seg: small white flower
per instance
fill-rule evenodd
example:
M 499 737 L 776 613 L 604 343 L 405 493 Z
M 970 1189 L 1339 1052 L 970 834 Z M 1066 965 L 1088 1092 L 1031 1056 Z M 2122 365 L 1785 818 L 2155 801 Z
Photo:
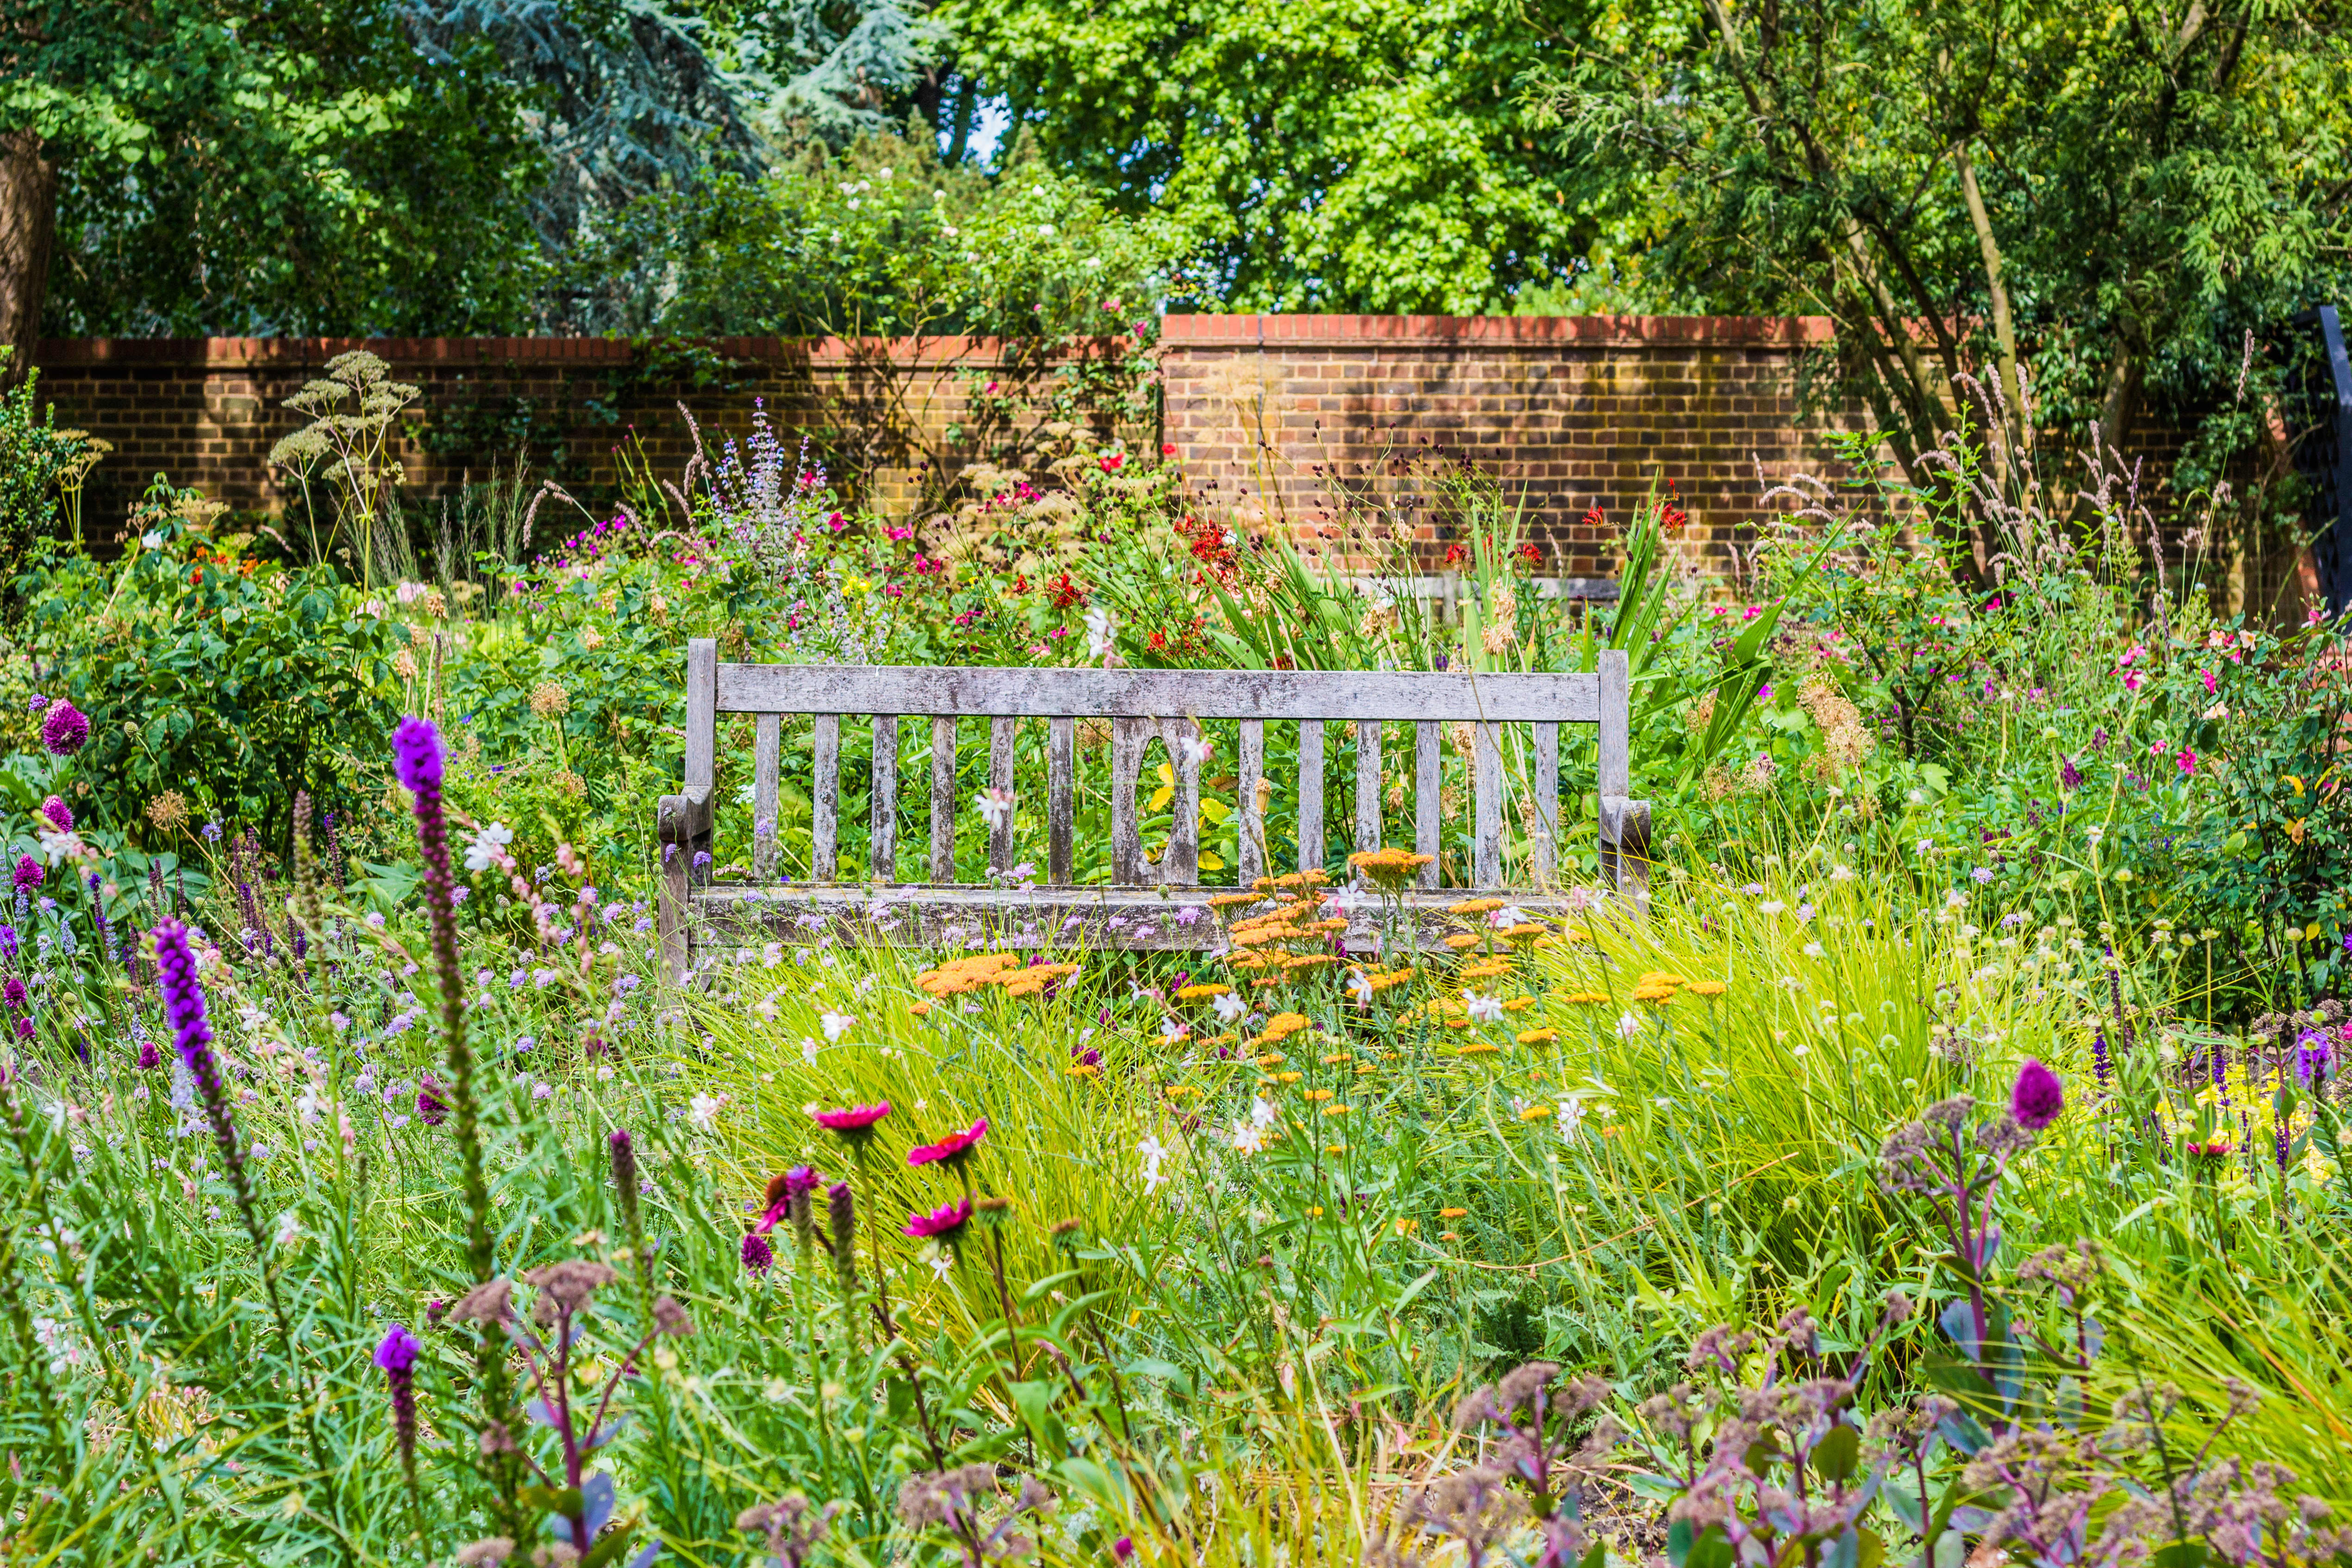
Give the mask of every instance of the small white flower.
M 1160 1032 L 1164 1040 L 1172 1043 L 1184 1038 L 1190 1032 L 1186 1025 L 1173 1018 L 1163 1019 Z
M 1231 1024 L 1242 1018 L 1248 1010 L 1247 1004 L 1236 995 L 1228 992 L 1220 994 L 1213 999 L 1213 1006 L 1221 1022 Z
M 1147 1196 L 1156 1192 L 1159 1186 L 1165 1185 L 1166 1179 L 1162 1172 L 1162 1166 L 1168 1152 L 1156 1137 L 1148 1135 L 1138 1144 L 1138 1151 L 1144 1160 L 1141 1178 L 1145 1185 Z
M 725 1103 L 725 1097 L 707 1094 L 696 1094 L 690 1101 L 689 1116 L 696 1125 L 705 1131 L 713 1130 L 719 1111 Z
M 1643 1020 L 1634 1013 L 1629 1011 L 1622 1014 L 1617 1023 L 1617 1030 L 1622 1038 L 1630 1040 L 1643 1030 Z
M 1375 993 L 1374 988 L 1367 977 L 1360 970 L 1351 972 L 1346 989 L 1352 998 L 1359 1002 L 1369 1003 Z
M 290 1209 L 281 1214 L 278 1219 L 274 1239 L 277 1249 L 289 1249 L 300 1239 L 302 1229 L 298 1214 Z
M 2105 827 L 2098 825 L 2092 825 L 2086 829 L 2086 836 L 2089 842 L 2094 845 L 2100 843 L 2104 838 Z
M 1824 947 L 1818 942 L 1811 942 L 1805 945 L 1802 950 L 1805 956 L 1815 958 L 1824 957 Z
M 1107 610 L 1097 607 L 1089 610 L 1085 618 L 1089 655 L 1097 659 L 1107 659 L 1113 653 L 1115 646 L 1116 622 Z
M 507 846 L 513 841 L 514 832 L 502 822 L 494 821 L 474 834 L 463 858 L 466 870 L 478 873 L 490 868 Z
M 990 787 L 982 792 L 976 806 L 992 832 L 1009 821 L 1014 810 L 1015 800 L 1013 793 Z
M 1585 1107 L 1581 1099 L 1569 1098 L 1559 1102 L 1557 1108 L 1556 1120 L 1559 1136 L 1563 1143 L 1574 1143 L 1585 1113 Z
M 147 532 L 142 538 L 142 542 L 144 549 L 150 551 L 160 551 L 164 546 L 164 538 L 160 530 Z
M 1515 905 L 1507 905 L 1491 913 L 1488 917 L 1489 925 L 1497 929 L 1505 929 L 1527 922 L 1528 917 L 1524 910 Z
M 1957 908 L 1965 906 L 1969 901 L 1966 894 L 1956 888 L 1948 892 L 1945 902 L 1947 907 Z
M 802 1041 L 802 1053 L 805 1064 L 813 1067 L 815 1063 L 820 1048 L 816 1040 L 812 1037 L 804 1036 Z
M 836 1043 L 858 1021 L 856 1016 L 826 1010 L 821 1014 L 820 1022 L 827 1043 Z
M 1500 996 L 1485 996 L 1465 992 L 1463 998 L 1470 1019 L 1482 1023 L 1496 1023 L 1501 1021 L 1505 1014 Z
M 1195 767 L 1205 764 L 1214 753 L 1214 743 L 1205 737 L 1186 736 L 1178 737 L 1178 752 L 1185 762 Z
M 951 1254 L 942 1249 L 929 1251 L 923 1260 L 932 1270 L 937 1281 L 944 1283 L 953 1271 L 953 1259 Z
M 1766 900 L 1758 905 L 1759 912 L 1767 915 L 1777 915 L 1784 912 L 1787 906 L 1783 901 L 1776 900 Z
M 1276 1125 L 1278 1120 L 1278 1114 L 1271 1103 L 1263 1097 L 1255 1097 L 1251 1113 L 1251 1121 L 1257 1126 L 1269 1129 Z
M 1266 1135 L 1264 1128 L 1251 1121 L 1236 1119 L 1233 1134 L 1234 1146 L 1238 1153 L 1254 1154 L 1261 1151 L 1265 1146 Z
M 1835 883 L 1846 883 L 1854 880 L 1856 874 L 1853 870 L 1843 863 L 1834 865 L 1830 874 L 1831 880 Z

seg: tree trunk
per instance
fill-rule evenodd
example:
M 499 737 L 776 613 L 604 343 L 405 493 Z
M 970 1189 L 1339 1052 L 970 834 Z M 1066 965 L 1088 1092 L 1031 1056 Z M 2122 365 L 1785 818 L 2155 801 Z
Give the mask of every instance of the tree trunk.
M 44 155 L 40 134 L 26 129 L 0 134 L 0 345 L 12 350 L 0 367 L 0 387 L 19 383 L 32 367 L 38 341 L 55 232 L 58 167 Z

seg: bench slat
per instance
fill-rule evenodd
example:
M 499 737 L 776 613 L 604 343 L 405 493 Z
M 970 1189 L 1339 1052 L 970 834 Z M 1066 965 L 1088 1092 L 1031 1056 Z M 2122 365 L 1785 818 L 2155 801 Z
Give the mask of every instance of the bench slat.
M 1009 800 L 1015 798 L 1014 772 L 1016 716 L 992 716 L 990 730 L 989 787 Z M 989 832 L 989 868 L 999 874 L 1009 873 L 1013 861 L 1014 830 L 1013 812 L 1007 809 Z
M 823 712 L 923 716 L 949 710 L 962 716 L 1255 718 L 1264 720 L 1473 719 L 1591 723 L 1601 715 L 1601 683 L 1596 676 L 1471 673 L 933 668 L 717 664 L 716 712 Z
M 1355 800 L 1355 850 L 1360 852 L 1381 849 L 1381 772 L 1382 741 L 1381 724 L 1377 721 L 1359 721 L 1357 728 L 1357 761 Z
M 1189 717 L 1162 722 L 1158 727 L 1168 750 L 1177 783 L 1170 841 L 1160 864 L 1158 882 L 1191 887 L 1199 883 L 1199 837 L 1201 765 L 1188 742 L 1197 745 L 1201 735 L 1198 724 Z
M 1501 841 L 1503 779 L 1498 724 L 1485 722 L 1475 725 L 1475 792 L 1474 887 L 1483 890 L 1502 886 L 1502 848 Z
M 1312 718 L 1299 721 L 1298 768 L 1297 788 L 1297 861 L 1296 869 L 1302 872 L 1320 868 L 1324 862 L 1324 778 L 1325 723 Z
M 1442 852 L 1441 796 L 1442 778 L 1441 726 L 1433 721 L 1423 721 L 1415 725 L 1415 853 L 1431 857 L 1419 872 L 1421 887 L 1432 890 L 1439 887 Z
M 1146 882 L 1136 798 L 1143 754 L 1150 734 L 1143 722 L 1129 716 L 1112 720 L 1111 826 L 1112 881 L 1118 885 L 1136 886 Z
M 823 714 L 814 716 L 813 740 L 813 809 L 811 878 L 818 882 L 831 882 L 838 875 L 837 815 L 838 794 L 839 715 Z
M 872 745 L 870 819 L 870 873 L 877 883 L 895 882 L 897 815 L 898 717 L 877 715 L 871 719 Z
M 1236 788 L 1239 798 L 1238 873 L 1240 884 L 1246 887 L 1267 873 L 1264 817 L 1259 805 L 1258 783 L 1264 773 L 1264 721 L 1245 718 L 1240 723 L 1236 766 Z
M 934 884 L 951 884 L 956 881 L 954 866 L 955 791 L 957 736 L 955 716 L 937 714 L 930 720 L 929 878 Z
M 715 639 L 691 639 L 688 648 L 684 758 L 684 786 L 688 797 L 708 802 L 715 781 L 716 715 L 719 711 Z
M 754 875 L 762 881 L 772 880 L 775 875 L 780 790 L 780 763 L 781 716 L 762 713 L 755 721 L 754 810 L 752 867 Z
M 1055 886 L 1069 886 L 1073 881 L 1075 720 L 1066 716 L 1048 719 L 1048 779 L 1047 800 L 1048 844 L 1048 881 Z
M 1559 817 L 1559 726 L 1550 723 L 1537 723 L 1531 727 L 1534 747 L 1533 786 L 1538 824 L 1535 841 L 1533 873 L 1537 885 L 1548 889 L 1558 881 L 1558 860 Z

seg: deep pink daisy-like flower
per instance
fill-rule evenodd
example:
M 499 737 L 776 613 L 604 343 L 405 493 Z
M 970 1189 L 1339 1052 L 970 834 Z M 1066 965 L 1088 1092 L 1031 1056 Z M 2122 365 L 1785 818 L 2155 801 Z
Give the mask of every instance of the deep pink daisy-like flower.
M 764 1193 L 764 1207 L 754 1226 L 754 1233 L 764 1234 L 789 1217 L 792 1203 L 803 1194 L 813 1192 L 824 1185 L 822 1176 L 811 1166 L 803 1164 L 770 1179 Z
M 989 1130 L 987 1119 L 982 1116 L 967 1131 L 949 1134 L 934 1144 L 918 1145 L 909 1152 L 907 1162 L 913 1167 L 936 1163 L 943 1163 L 950 1169 L 960 1168 Z
M 819 1124 L 855 1146 L 863 1145 L 873 1136 L 878 1124 L 891 1113 L 891 1104 L 887 1101 L 872 1104 L 811 1113 Z
M 929 1213 L 911 1212 L 903 1234 L 912 1239 L 952 1241 L 971 1220 L 974 1212 L 972 1201 L 967 1197 L 942 1206 Z

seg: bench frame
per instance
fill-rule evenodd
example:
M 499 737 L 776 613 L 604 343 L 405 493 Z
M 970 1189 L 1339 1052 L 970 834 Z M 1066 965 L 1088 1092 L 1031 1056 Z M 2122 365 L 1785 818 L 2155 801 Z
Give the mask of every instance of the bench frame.
M 1198 884 L 1200 760 L 1185 745 L 1200 737 L 1199 718 L 1239 721 L 1240 885 L 1267 873 L 1258 794 L 1267 722 L 1299 723 L 1298 870 L 1323 867 L 1325 724 L 1360 720 L 1356 792 L 1357 841 L 1380 843 L 1382 722 L 1414 724 L 1416 852 L 1435 857 L 1440 842 L 1441 726 L 1462 720 L 1475 725 L 1473 889 L 1439 890 L 1434 858 L 1402 901 L 1427 916 L 1475 893 L 1504 893 L 1501 724 L 1530 724 L 1537 812 L 1530 894 L 1514 900 L 1530 910 L 1556 904 L 1559 725 L 1597 726 L 1600 871 L 1603 886 L 1647 904 L 1649 803 L 1630 799 L 1629 659 L 1622 650 L 1602 650 L 1596 674 L 783 665 L 719 663 L 714 640 L 688 642 L 683 792 L 658 800 L 660 942 L 669 977 L 691 971 L 694 915 L 730 945 L 844 927 L 942 945 L 988 933 L 1030 941 L 1058 939 L 1084 925 L 1091 940 L 1126 947 L 1197 948 L 1214 945 L 1219 928 L 1176 901 Z M 1015 727 L 1024 717 L 1048 723 L 1046 884 L 1023 888 L 954 883 L 956 719 L 990 720 L 989 789 L 1013 794 Z M 868 715 L 875 737 L 869 883 L 768 885 L 775 875 L 782 715 L 814 716 L 814 863 L 837 863 L 840 721 L 844 715 Z M 717 724 L 720 714 L 755 715 L 753 886 L 711 886 Z M 1112 884 L 1072 883 L 1076 725 L 1081 717 L 1111 721 Z M 929 884 L 897 883 L 898 730 L 902 719 L 931 719 Z M 1164 742 L 1177 783 L 1171 839 L 1157 865 L 1144 860 L 1135 789 L 1151 739 Z M 1013 859 L 1011 812 L 990 829 L 990 866 L 1001 873 Z

